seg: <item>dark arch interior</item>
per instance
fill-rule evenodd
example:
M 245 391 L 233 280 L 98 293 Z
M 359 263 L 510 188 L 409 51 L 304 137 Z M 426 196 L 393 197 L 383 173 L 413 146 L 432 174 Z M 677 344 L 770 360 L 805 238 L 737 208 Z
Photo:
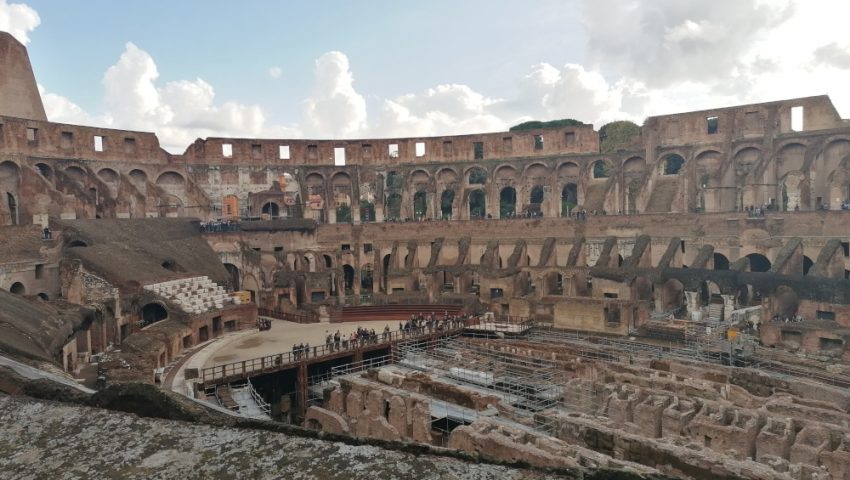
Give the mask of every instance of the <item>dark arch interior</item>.
M 165 319 L 169 316 L 165 308 L 161 305 L 157 303 L 150 303 L 143 306 L 141 314 L 141 319 L 140 326 L 143 327 Z
M 512 187 L 504 187 L 500 193 L 500 218 L 508 218 L 514 216 L 516 212 L 516 190 Z
M 21 282 L 14 282 L 10 287 L 9 291 L 14 294 L 19 295 L 23 295 L 27 292 L 24 286 Z
M 608 178 L 610 175 L 609 169 L 605 162 L 601 160 L 597 160 L 593 165 L 592 174 L 593 172 L 593 178 L 597 179 L 602 178 Z
M 771 267 L 771 263 L 763 254 L 753 253 L 746 256 L 750 262 L 750 272 L 768 272 Z
M 354 269 L 351 265 L 343 265 L 343 271 L 344 287 L 347 295 L 350 293 L 353 287 L 355 274 Z
M 387 198 L 386 207 L 387 211 L 386 215 L 388 220 L 401 220 L 401 206 L 402 196 L 398 193 L 391 193 Z
M 681 170 L 685 162 L 681 156 L 675 154 L 671 154 L 665 158 L 664 169 L 664 175 L 674 175 L 678 174 Z
M 811 268 L 813 267 L 814 263 L 808 256 L 804 256 L 803 259 L 803 275 L 807 275 Z
M 719 253 L 713 253 L 714 266 L 714 270 L 729 270 L 729 262 L 728 258 L 724 255 Z
M 485 193 L 481 190 L 476 190 L 471 193 L 469 198 L 470 218 L 474 219 L 477 218 L 481 218 L 485 217 L 486 207 Z
M 224 266 L 227 271 L 228 271 L 230 279 L 231 284 L 234 290 L 240 290 L 240 275 L 238 267 L 230 263 L 225 263 Z
M 262 213 L 268 215 L 273 218 L 277 218 L 279 215 L 279 207 L 276 203 L 272 202 L 268 202 L 263 205 L 262 209 Z
M 451 219 L 453 211 L 453 205 L 455 194 L 454 190 L 445 190 L 441 196 L 441 217 L 444 219 Z
M 418 220 L 425 218 L 427 211 L 427 194 L 422 191 L 415 193 L 413 202 L 414 210 L 414 218 Z
M 70 242 L 68 246 L 71 247 L 86 247 L 88 246 L 86 242 L 81 240 L 74 240 Z
M 574 183 L 567 183 L 563 188 L 561 194 L 561 204 L 562 202 L 561 215 L 564 217 L 568 217 L 573 208 L 577 207 L 577 185 Z

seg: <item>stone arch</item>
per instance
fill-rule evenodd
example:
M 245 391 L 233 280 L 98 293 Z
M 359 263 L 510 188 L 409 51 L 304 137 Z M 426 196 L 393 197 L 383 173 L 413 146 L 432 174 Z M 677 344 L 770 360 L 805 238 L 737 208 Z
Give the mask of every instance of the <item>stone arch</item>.
M 182 186 L 185 184 L 185 180 L 183 176 L 177 172 L 171 171 L 166 171 L 159 175 L 156 181 L 156 185 L 163 186 Z
M 401 209 L 402 205 L 402 195 L 397 192 L 392 192 L 387 195 L 385 208 L 387 220 L 393 221 L 397 221 L 402 219 Z
M 623 166 L 623 173 L 626 175 L 636 175 L 640 174 L 644 172 L 646 168 L 646 162 L 644 158 L 639 156 L 633 156 L 624 161 Z
M 344 290 L 346 295 L 350 295 L 353 291 L 354 284 L 355 272 L 354 268 L 349 264 L 344 264 L 342 270 L 343 268 L 343 280 Z
M 86 172 L 81 168 L 77 166 L 67 166 L 63 171 L 66 175 L 76 182 L 83 183 L 86 178 Z
M 53 180 L 53 170 L 50 166 L 45 163 L 36 163 L 35 166 L 36 169 L 41 176 L 49 180 Z
M 678 175 L 683 169 L 685 165 L 685 161 L 683 157 L 676 153 L 671 153 L 664 156 L 661 163 L 662 173 L 664 175 Z
M 809 257 L 805 255 L 803 257 L 803 275 L 807 275 L 810 270 L 814 265 L 814 264 L 813 260 Z
M 134 169 L 129 172 L 129 177 L 132 182 L 138 186 L 145 185 L 147 181 L 148 175 L 142 170 L 138 169 Z
M 37 294 L 37 297 L 43 301 L 49 301 L 49 297 L 46 293 L 42 292 L 41 292 Z
M 413 197 L 413 208 L 414 220 L 420 220 L 426 218 L 428 210 L 427 205 L 427 193 L 424 191 L 417 191 Z
M 543 163 L 539 162 L 532 162 L 523 169 L 522 175 L 531 185 L 546 184 L 550 173 L 549 167 Z
M 117 183 L 119 180 L 119 174 L 114 170 L 110 168 L 103 168 L 98 171 L 97 175 L 103 182 L 108 183 Z
M 561 217 L 569 217 L 572 211 L 578 204 L 578 187 L 576 183 L 569 182 L 565 184 L 561 192 Z
M 386 178 L 386 188 L 391 190 L 394 189 L 402 189 L 404 186 L 404 176 L 397 171 L 393 170 L 387 173 Z
M 775 315 L 779 315 L 782 318 L 793 318 L 797 313 L 800 301 L 799 297 L 793 289 L 785 285 L 780 285 L 776 290 L 773 296 L 773 310 Z
M 361 266 L 360 275 L 360 285 L 361 293 L 367 294 L 373 292 L 374 286 L 374 274 L 373 269 L 371 264 L 366 264 Z
M 240 272 L 239 268 L 235 265 L 231 263 L 224 263 L 224 266 L 227 271 L 229 275 L 229 279 L 231 286 L 233 290 L 240 290 L 241 282 Z
M 449 220 L 452 218 L 453 210 L 453 205 L 455 197 L 455 190 L 447 189 L 442 192 L 441 196 L 440 207 L 441 218 L 445 220 Z
M 352 181 L 350 176 L 347 172 L 341 171 L 334 174 L 331 178 L 331 184 L 333 191 L 333 197 L 337 223 L 350 223 L 352 220 L 352 199 L 353 195 L 352 186 Z
M 777 168 L 777 178 L 782 178 L 788 173 L 794 171 L 803 171 L 805 160 L 806 146 L 800 143 L 792 142 L 784 145 L 777 150 L 775 161 Z
M 719 180 L 718 175 L 722 167 L 722 156 L 720 152 L 715 150 L 704 150 L 695 156 L 696 180 L 698 187 L 703 188 L 719 186 Z
M 468 201 L 469 209 L 469 215 L 470 219 L 484 218 L 486 215 L 486 195 L 483 189 L 477 189 L 470 192 Z
M 786 211 L 794 211 L 805 207 L 809 199 L 807 193 L 806 177 L 805 173 L 798 171 L 792 171 L 783 175 L 780 179 L 780 192 L 782 209 Z
M 612 169 L 610 163 L 602 159 L 594 161 L 591 165 L 591 178 L 596 179 L 602 179 L 611 177 Z
M 317 172 L 312 172 L 307 174 L 305 178 L 305 184 L 307 189 L 308 195 L 323 195 L 324 191 L 324 177 L 321 173 Z
M 665 311 L 680 309 L 684 304 L 684 285 L 678 279 L 668 279 L 663 286 L 663 298 L 662 309 Z
M 9 288 L 9 292 L 16 295 L 25 295 L 26 293 L 26 288 L 22 282 L 13 282 Z
M 68 245 L 69 248 L 74 247 L 88 247 L 88 245 L 85 241 L 77 239 L 70 241 Z
M 577 179 L 580 175 L 581 170 L 578 164 L 572 161 L 568 161 L 563 163 L 558 166 L 557 173 L 559 180 L 564 181 L 566 180 Z
M 632 298 L 641 301 L 648 301 L 652 300 L 654 287 L 649 278 L 645 276 L 636 276 L 632 281 L 630 287 Z
M 465 177 L 468 185 L 483 185 L 487 183 L 487 178 L 488 176 L 486 170 L 478 166 L 474 166 L 469 168 L 465 173 Z
M 768 272 L 771 267 L 771 263 L 769 259 L 765 256 L 759 253 L 751 253 L 745 256 L 749 259 L 750 266 L 749 271 L 754 272 Z
M 713 257 L 714 270 L 729 270 L 730 262 L 728 258 L 722 253 L 714 252 Z
M 140 313 L 139 327 L 143 328 L 154 323 L 164 320 L 168 318 L 168 312 L 164 305 L 158 302 L 150 302 L 143 306 Z
M 842 202 L 850 197 L 850 190 L 848 190 L 848 182 L 847 163 L 850 158 L 850 141 L 841 137 L 830 141 L 819 156 L 813 170 L 818 173 L 815 177 L 815 197 L 821 197 L 821 203 L 828 204 L 831 210 L 841 208 Z
M 493 177 L 496 182 L 516 182 L 519 176 L 519 172 L 514 166 L 507 164 L 503 164 L 494 169 Z
M 544 186 L 540 185 L 536 185 L 531 188 L 529 199 L 529 205 L 528 212 L 535 216 L 542 216 L 541 204 L 543 203 L 545 197 L 545 193 Z
M 516 215 L 516 201 L 517 197 L 515 188 L 508 186 L 501 189 L 499 196 L 499 210 L 500 218 L 510 218 Z

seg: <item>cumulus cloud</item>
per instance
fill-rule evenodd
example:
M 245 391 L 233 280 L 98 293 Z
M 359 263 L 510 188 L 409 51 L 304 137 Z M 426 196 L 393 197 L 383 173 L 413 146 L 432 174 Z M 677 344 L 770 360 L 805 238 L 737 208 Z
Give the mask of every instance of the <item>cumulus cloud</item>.
M 270 67 L 268 71 L 268 75 L 273 79 L 278 79 L 282 77 L 283 71 L 281 67 L 275 67 Z
M 24 45 L 28 44 L 30 40 L 29 35 L 41 22 L 39 15 L 35 10 L 25 4 L 7 3 L 7 0 L 0 0 L 0 31 L 5 31 L 9 33 Z
M 835 42 L 817 48 L 814 52 L 814 59 L 816 63 L 820 65 L 831 66 L 842 69 L 850 69 L 850 46 L 842 46 Z
M 741 54 L 764 33 L 788 20 L 794 11 L 795 4 L 780 1 L 764 2 L 757 0 L 715 0 L 710 2 L 673 0 L 661 0 L 652 2 L 609 0 L 586 0 L 583 5 L 583 19 L 589 39 L 587 52 L 591 67 L 607 74 L 628 77 L 645 83 L 651 87 L 666 87 L 678 81 L 700 79 L 721 79 L 739 65 Z
M 487 97 L 465 85 L 447 84 L 430 88 L 420 95 L 408 94 L 392 99 L 384 100 L 379 124 L 371 131 L 374 136 L 421 136 L 494 131 L 501 130 L 506 127 L 505 121 L 494 114 L 492 107 L 501 101 Z
M 344 53 L 337 51 L 331 51 L 318 58 L 315 63 L 315 85 L 312 95 L 304 101 L 305 128 L 310 135 L 341 137 L 355 136 L 365 131 L 367 123 L 366 99 L 353 88 L 354 79 L 350 69 L 348 57 Z

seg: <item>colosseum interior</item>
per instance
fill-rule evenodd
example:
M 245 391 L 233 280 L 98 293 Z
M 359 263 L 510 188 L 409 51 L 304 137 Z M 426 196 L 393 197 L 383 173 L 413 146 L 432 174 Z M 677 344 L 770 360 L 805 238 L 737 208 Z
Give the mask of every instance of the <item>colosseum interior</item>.
M 73 455 L 95 424 L 112 426 L 98 432 L 129 448 L 186 453 L 195 440 L 226 431 L 233 452 L 282 471 L 313 456 L 339 459 L 339 469 L 388 468 L 375 458 L 446 476 L 475 471 L 490 478 L 652 478 L 850 479 L 850 229 L 850 128 L 826 95 L 652 117 L 625 135 L 604 134 L 585 124 L 460 136 L 348 140 L 199 138 L 178 156 L 165 152 L 154 133 L 51 123 L 45 115 L 24 45 L 0 32 L 0 263 L 0 449 L 5 472 L 25 471 L 26 458 L 48 459 L 43 468 L 64 468 L 51 454 Z M 89 468 L 146 468 L 105 448 L 78 453 Z M 218 454 L 195 444 L 190 471 L 214 467 Z M 50 446 L 59 433 L 66 441 Z

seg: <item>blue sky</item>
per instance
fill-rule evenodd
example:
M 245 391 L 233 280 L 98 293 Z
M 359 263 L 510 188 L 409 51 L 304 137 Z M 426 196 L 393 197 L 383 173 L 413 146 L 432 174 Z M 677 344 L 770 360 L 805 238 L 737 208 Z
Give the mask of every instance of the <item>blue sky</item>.
M 153 131 L 170 151 L 181 151 L 197 137 L 215 136 L 344 138 L 457 134 L 501 130 L 526 119 L 576 118 L 598 126 L 618 118 L 642 122 L 645 116 L 828 93 L 844 117 L 850 117 L 850 43 L 850 3 L 845 0 L 538 0 L 526 2 L 502 0 L 313 2 L 154 0 L 142 2 L 90 1 L 0 0 L 0 29 L 9 31 L 27 45 L 50 120 Z

